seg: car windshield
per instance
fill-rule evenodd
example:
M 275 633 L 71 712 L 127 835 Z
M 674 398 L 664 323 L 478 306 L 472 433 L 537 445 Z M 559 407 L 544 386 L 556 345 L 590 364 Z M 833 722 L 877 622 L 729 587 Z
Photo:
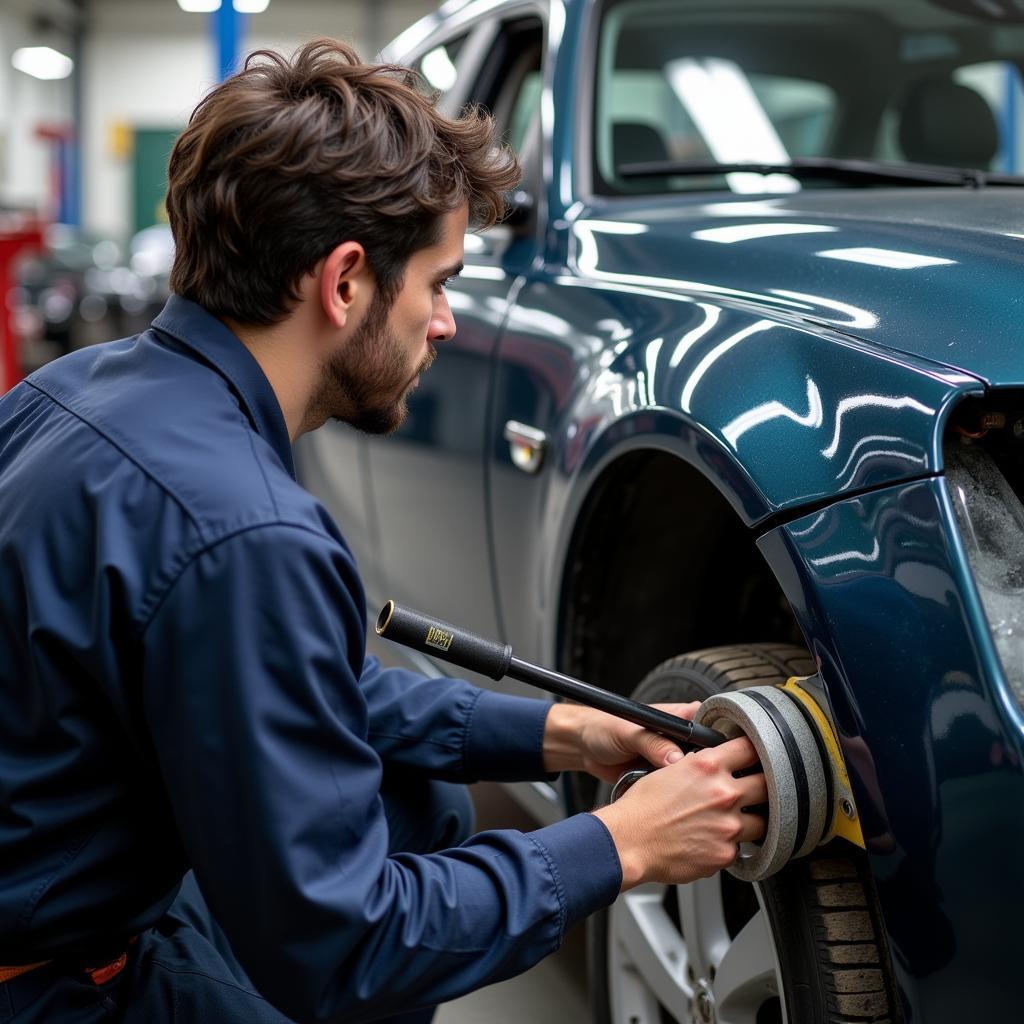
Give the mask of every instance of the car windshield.
M 1024 172 L 1024 97 L 1020 78 L 1024 59 L 1024 3 L 1013 0 L 615 0 L 603 9 L 598 48 L 593 165 L 596 191 L 607 195 L 727 188 L 740 193 L 789 192 L 804 188 L 874 184 L 865 162 L 881 165 L 878 185 L 898 182 L 900 168 L 966 168 L 1012 175 Z M 712 165 L 756 164 L 775 173 L 716 172 Z M 857 174 L 838 173 L 855 162 Z M 814 173 L 797 173 L 802 160 Z M 774 170 L 791 163 L 792 175 Z

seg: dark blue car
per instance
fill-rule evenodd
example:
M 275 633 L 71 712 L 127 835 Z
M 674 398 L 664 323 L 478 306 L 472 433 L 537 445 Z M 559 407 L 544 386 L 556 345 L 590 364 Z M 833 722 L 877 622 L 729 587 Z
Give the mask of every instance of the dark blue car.
M 372 601 L 393 598 L 512 644 L 516 654 L 641 700 L 691 699 L 795 676 L 819 676 L 849 774 L 861 845 L 838 838 L 757 885 L 724 874 L 679 889 L 637 888 L 590 925 L 595 1020 L 617 1024 L 1020 1020 L 1024 843 L 1024 180 L 1013 175 L 1020 162 L 1024 6 L 1011 0 L 473 0 L 448 4 L 395 41 L 387 56 L 416 66 L 450 113 L 473 101 L 488 107 L 523 160 L 524 178 L 504 225 L 466 240 L 466 271 L 448 292 L 459 330 L 422 383 L 398 435 L 372 440 L 331 424 L 299 445 L 301 473 L 334 514 L 357 552 Z M 563 787 L 519 786 L 518 795 L 545 821 L 603 798 L 577 779 Z M 416 667 L 437 675 L 444 667 L 414 655 Z

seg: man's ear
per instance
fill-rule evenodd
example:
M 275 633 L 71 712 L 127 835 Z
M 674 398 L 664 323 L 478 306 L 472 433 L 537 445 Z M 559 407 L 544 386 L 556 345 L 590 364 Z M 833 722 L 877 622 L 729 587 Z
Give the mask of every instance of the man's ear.
M 340 244 L 328 254 L 323 263 L 320 285 L 321 301 L 324 312 L 332 326 L 339 328 L 344 327 L 354 303 L 362 298 L 361 290 L 370 286 L 371 276 L 365 251 L 359 242 L 348 241 Z

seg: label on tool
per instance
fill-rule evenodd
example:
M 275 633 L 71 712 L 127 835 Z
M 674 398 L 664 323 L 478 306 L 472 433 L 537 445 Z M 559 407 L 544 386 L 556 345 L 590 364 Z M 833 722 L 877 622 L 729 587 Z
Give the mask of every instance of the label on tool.
M 451 645 L 453 638 L 453 633 L 432 626 L 428 630 L 425 641 L 425 645 L 444 651 L 448 651 Z

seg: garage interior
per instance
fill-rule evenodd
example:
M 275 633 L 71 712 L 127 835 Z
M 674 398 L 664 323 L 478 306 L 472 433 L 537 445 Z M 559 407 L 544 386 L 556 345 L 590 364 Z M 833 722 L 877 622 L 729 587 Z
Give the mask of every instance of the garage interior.
M 167 210 L 168 158 L 198 102 L 260 49 L 291 53 L 318 36 L 343 40 L 369 61 L 400 41 L 444 114 L 483 105 L 523 166 L 504 221 L 465 238 L 465 259 L 446 294 L 458 330 L 391 438 L 369 438 L 333 416 L 293 446 L 298 480 L 345 536 L 365 587 L 369 655 L 436 680 L 448 675 L 517 696 L 538 696 L 522 680 L 446 656 L 453 637 L 493 636 L 497 647 L 627 699 L 712 701 L 709 731 L 754 739 L 769 796 L 739 810 L 773 821 L 766 840 L 742 844 L 711 886 L 652 883 L 569 929 L 563 947 L 522 974 L 438 1006 L 436 1023 L 811 1024 L 824 1004 L 823 1024 L 948 1024 L 974 1006 L 962 978 L 979 974 L 978 1018 L 995 1021 L 1015 996 L 1007 979 L 1018 901 L 1000 902 L 993 879 L 1014 876 L 1016 817 L 1001 810 L 1022 800 L 1024 687 L 1024 372 L 1015 331 L 1024 215 L 1009 197 L 1024 181 L 1024 0 L 565 0 L 25 0 L 0 0 L 0 397 L 62 357 L 144 332 L 168 302 L 174 249 Z M 545 781 L 471 784 L 476 830 L 538 830 L 612 801 L 612 783 L 568 770 Z M 428 593 L 439 625 L 401 651 L 372 628 L 380 605 Z M 766 852 L 771 879 L 740 870 Z

